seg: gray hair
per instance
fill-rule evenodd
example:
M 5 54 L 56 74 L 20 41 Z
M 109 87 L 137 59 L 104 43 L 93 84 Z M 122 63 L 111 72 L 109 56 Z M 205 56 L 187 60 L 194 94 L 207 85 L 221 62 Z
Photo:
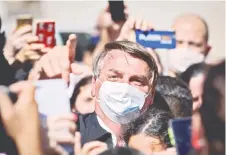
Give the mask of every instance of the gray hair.
M 129 41 L 115 41 L 113 42 L 108 43 L 104 46 L 104 50 L 97 55 L 93 62 L 93 76 L 95 79 L 99 77 L 100 75 L 101 69 L 101 65 L 100 65 L 102 61 L 109 51 L 117 49 L 124 51 L 124 52 L 129 54 L 142 60 L 147 63 L 147 64 L 149 68 L 149 80 L 151 80 L 151 84 L 155 86 L 157 80 L 158 74 L 158 69 L 154 59 L 148 52 L 144 47 L 136 43 Z

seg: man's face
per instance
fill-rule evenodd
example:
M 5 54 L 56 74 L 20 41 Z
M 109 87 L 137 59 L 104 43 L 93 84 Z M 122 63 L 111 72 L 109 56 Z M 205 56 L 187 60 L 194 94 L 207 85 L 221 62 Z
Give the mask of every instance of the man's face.
M 75 111 L 77 111 L 82 114 L 86 114 L 94 112 L 95 106 L 94 107 L 95 102 L 94 101 L 95 99 L 91 96 L 90 92 L 91 88 L 91 83 L 86 85 L 80 88 L 80 92 L 77 97 L 75 104 Z
M 177 41 L 176 48 L 186 48 L 191 50 L 192 51 L 196 51 L 202 54 L 207 55 L 210 49 L 210 48 L 205 37 L 205 29 L 202 23 L 200 23 L 200 21 L 195 20 L 189 21 L 183 20 L 179 20 L 174 26 L 174 27 L 176 34 L 176 39 Z
M 113 50 L 108 52 L 104 59 L 100 62 L 101 70 L 99 78 L 99 80 L 103 82 L 106 81 L 123 83 L 127 83 L 132 86 L 147 94 L 150 91 L 151 87 L 148 74 L 149 67 L 148 66 L 145 62 L 126 53 L 120 50 Z M 101 86 L 101 82 L 97 80 L 93 80 L 92 93 L 92 95 L 98 98 L 99 94 L 99 90 Z M 146 99 L 143 109 L 147 109 L 146 108 L 151 102 L 152 96 L 150 93 L 149 95 Z M 96 111 L 100 111 L 100 108 L 98 103 L 96 101 Z

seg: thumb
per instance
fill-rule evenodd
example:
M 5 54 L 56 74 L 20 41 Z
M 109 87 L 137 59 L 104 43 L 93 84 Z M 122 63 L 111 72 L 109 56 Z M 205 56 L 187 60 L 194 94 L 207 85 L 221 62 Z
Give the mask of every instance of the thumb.
M 75 135 L 74 145 L 74 149 L 75 155 L 79 155 L 79 154 L 81 151 L 81 136 L 80 132 L 76 132 Z
M 77 43 L 77 39 L 75 34 L 70 34 L 66 43 L 67 48 L 68 46 L 69 52 L 69 58 L 71 62 L 73 62 L 76 55 L 76 49 Z

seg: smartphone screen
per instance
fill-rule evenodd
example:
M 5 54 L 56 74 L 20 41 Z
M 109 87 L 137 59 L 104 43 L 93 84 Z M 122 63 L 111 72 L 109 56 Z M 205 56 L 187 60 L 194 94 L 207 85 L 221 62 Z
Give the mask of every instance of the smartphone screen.
M 109 1 L 109 7 L 111 16 L 113 21 L 116 22 L 125 21 L 126 19 L 124 11 L 125 5 L 124 7 L 124 2 L 122 1 Z
M 47 47 L 52 48 L 56 45 L 55 34 L 55 21 L 49 20 L 38 20 L 40 21 L 36 21 L 36 34 L 39 38 L 39 43 L 41 43 L 45 45 Z
M 188 118 L 179 118 L 170 120 L 169 124 L 170 130 L 173 132 L 171 133 L 169 133 L 171 138 L 173 137 L 173 144 L 172 145 L 176 146 L 177 151 L 178 155 L 186 155 L 192 150 L 191 137 L 191 117 L 186 117 Z M 172 135 L 173 133 L 173 136 Z

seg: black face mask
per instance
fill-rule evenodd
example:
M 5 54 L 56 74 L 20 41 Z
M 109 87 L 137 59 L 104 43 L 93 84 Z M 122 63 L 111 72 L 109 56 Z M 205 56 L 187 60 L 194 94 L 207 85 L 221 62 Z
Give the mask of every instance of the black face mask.
M 0 32 L 0 51 L 2 51 L 6 42 L 5 33 L 6 32 Z

